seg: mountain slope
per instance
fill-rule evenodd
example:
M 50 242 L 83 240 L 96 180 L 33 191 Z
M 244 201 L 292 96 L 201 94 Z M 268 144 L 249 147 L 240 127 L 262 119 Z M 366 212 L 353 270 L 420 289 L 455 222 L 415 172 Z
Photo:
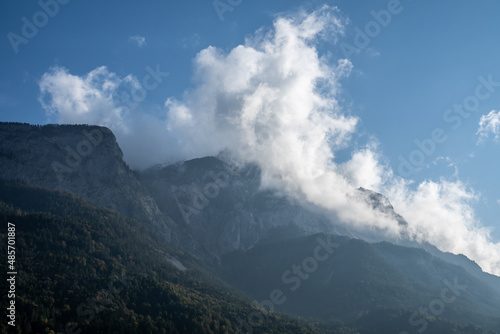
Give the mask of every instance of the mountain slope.
M 249 166 L 238 169 L 214 157 L 206 157 L 159 168 L 153 168 L 139 174 L 139 178 L 157 203 L 161 211 L 166 212 L 198 241 L 218 256 L 235 249 L 244 249 L 255 245 L 258 241 L 268 237 L 277 228 L 289 228 L 304 235 L 321 231 L 334 233 L 334 227 L 325 217 L 305 209 L 291 200 L 260 188 L 260 170 L 254 166 Z
M 24 333 L 84 332 L 95 333 L 237 333 L 247 315 L 257 311 L 250 303 L 239 297 L 192 256 L 176 250 L 159 238 L 152 235 L 140 224 L 108 209 L 104 209 L 71 194 L 49 191 L 10 183 L 0 182 L 0 217 L 3 222 L 13 222 L 16 227 L 16 266 L 18 270 L 16 299 L 17 329 Z M 351 331 L 318 329 L 308 324 L 274 314 L 263 318 L 255 332 L 278 333 L 351 333 Z M 8 333 L 10 329 L 2 322 L 0 333 Z M 2 306 L 7 304 L 7 294 L 2 296 Z M 0 250 L 6 253 L 6 245 L 2 243 Z M 19 195 L 25 199 L 20 203 Z
M 0 122 L 0 178 L 7 180 L 16 180 L 25 184 L 50 189 L 67 191 L 89 199 L 99 205 L 113 209 L 131 217 L 151 221 L 157 219 L 160 214 L 154 202 L 143 190 L 133 173 L 123 161 L 123 153 L 116 142 L 116 138 L 110 130 L 103 127 L 79 125 L 57 125 L 35 126 L 27 124 Z
M 326 323 L 309 322 L 290 318 L 253 306 L 228 287 L 208 270 L 193 256 L 176 250 L 135 221 L 126 218 L 114 211 L 98 207 L 90 202 L 68 193 L 51 191 L 0 181 L 0 219 L 4 222 L 13 222 L 16 226 L 16 265 L 18 269 L 16 299 L 16 330 L 25 333 L 69 333 L 78 332 L 107 333 L 327 333 L 383 333 L 402 321 L 407 314 L 400 314 L 397 321 L 380 321 L 380 319 L 395 319 L 392 311 L 379 314 L 379 322 L 375 321 L 372 313 L 366 314 L 351 324 L 355 328 L 349 329 L 337 321 Z M 463 327 L 435 318 L 428 326 L 427 333 L 470 333 L 485 334 L 486 332 L 470 327 Z M 11 333 L 11 328 L 2 323 L 0 333 Z M 339 243 L 348 244 L 350 239 L 339 237 Z M 280 241 L 288 243 L 297 249 L 295 240 Z M 0 251 L 5 252 L 6 245 L 2 243 Z M 6 305 L 6 294 L 1 305 Z
M 142 223 L 148 229 L 155 232 L 174 245 L 191 251 L 209 260 L 213 257 L 175 222 L 165 213 L 160 211 L 156 203 L 123 160 L 123 155 L 112 132 L 105 127 L 80 125 L 53 125 L 37 126 L 26 124 L 0 122 L 0 179 L 17 181 L 32 186 L 41 187 L 46 189 L 66 191 L 83 197 L 98 205 L 115 210 Z
M 489 286 L 458 266 L 444 262 L 421 249 L 398 246 L 387 243 L 372 244 L 359 240 L 343 237 L 321 234 L 282 241 L 261 243 L 248 251 L 237 251 L 226 255 L 223 259 L 224 278 L 236 287 L 244 291 L 252 298 L 260 302 L 270 299 L 270 294 L 276 289 L 281 290 L 286 297 L 286 302 L 273 305 L 278 310 L 302 316 L 325 320 L 338 319 L 352 324 L 380 309 L 398 310 L 412 312 L 424 308 L 437 310 L 435 315 L 463 324 L 473 324 L 496 330 L 500 330 L 500 295 Z

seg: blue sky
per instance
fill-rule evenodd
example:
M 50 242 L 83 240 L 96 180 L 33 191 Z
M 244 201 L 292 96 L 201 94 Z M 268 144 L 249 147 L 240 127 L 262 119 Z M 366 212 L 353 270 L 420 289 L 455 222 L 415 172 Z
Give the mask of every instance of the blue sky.
M 140 81 L 149 73 L 147 67 L 169 73 L 135 108 L 160 120 L 167 118 L 165 104 L 166 99 L 184 100 L 186 92 L 194 89 L 200 79 L 195 72 L 194 59 L 199 52 L 211 46 L 217 47 L 220 52 L 229 52 L 254 34 L 259 28 L 272 29 L 275 18 L 281 13 L 311 12 L 325 4 L 338 7 L 337 16 L 342 19 L 345 32 L 335 43 L 330 39 L 316 44 L 318 52 L 332 59 L 348 58 L 353 67 L 351 74 L 340 80 L 341 86 L 337 98 L 345 114 L 358 118 L 357 130 L 349 146 L 338 150 L 335 155 L 339 163 L 349 160 L 354 150 L 369 143 L 376 143 L 385 163 L 398 175 L 402 158 L 407 159 L 423 156 L 422 164 L 412 173 L 401 175 L 405 180 L 415 180 L 414 187 L 426 180 L 460 180 L 478 196 L 473 205 L 476 216 L 484 226 L 497 227 L 493 234 L 495 240 L 500 240 L 500 223 L 497 216 L 500 211 L 500 180 L 497 176 L 500 144 L 496 142 L 494 122 L 487 128 L 489 135 L 478 144 L 478 130 L 481 117 L 500 109 L 500 87 L 494 87 L 466 118 L 447 110 L 467 99 L 473 102 L 478 86 L 487 81 L 500 82 L 500 26 L 498 22 L 500 3 L 494 0 L 476 1 L 410 1 L 365 1 L 222 0 L 217 3 L 230 9 L 219 15 L 212 1 L 92 1 L 41 1 L 48 4 L 57 3 L 57 12 L 52 17 L 36 14 L 43 10 L 37 1 L 20 0 L 0 3 L 0 31 L 3 36 L 0 43 L 0 102 L 1 120 L 44 124 L 50 121 L 40 101 L 40 79 L 53 68 L 65 68 L 71 75 L 82 77 L 102 66 L 119 78 L 134 77 Z M 365 38 L 366 45 L 356 44 L 357 33 L 375 26 L 373 13 L 393 9 L 389 22 Z M 9 39 L 9 32 L 22 37 L 23 17 L 32 23 L 35 16 L 40 22 L 37 34 L 15 47 Z M 428 142 L 436 128 L 442 141 L 432 143 L 430 153 L 422 155 L 415 141 Z M 359 49 L 358 53 L 345 52 L 347 44 Z M 479 92 L 489 92 L 487 86 Z

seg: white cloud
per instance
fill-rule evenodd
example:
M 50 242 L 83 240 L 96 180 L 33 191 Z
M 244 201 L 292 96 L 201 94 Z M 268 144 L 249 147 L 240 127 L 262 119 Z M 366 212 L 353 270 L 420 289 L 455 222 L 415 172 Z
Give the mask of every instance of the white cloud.
M 42 96 L 40 101 L 50 118 L 56 118 L 57 121 L 64 123 L 76 123 L 99 124 L 109 127 L 117 131 L 126 131 L 126 127 L 123 121 L 123 108 L 115 106 L 114 99 L 114 94 L 121 80 L 114 74 L 108 72 L 107 68 L 103 66 L 95 69 L 83 77 L 76 76 L 69 73 L 65 68 L 57 67 L 53 68 L 42 76 L 39 85 Z
M 459 169 L 456 163 L 449 157 L 440 156 L 430 163 L 427 167 L 434 166 L 438 166 L 439 164 L 444 162 L 448 168 L 453 168 L 454 171 L 453 176 L 456 178 L 458 178 L 459 174 Z
M 408 220 L 410 235 L 418 241 L 426 241 L 445 251 L 464 254 L 481 265 L 483 270 L 500 275 L 500 243 L 496 243 L 492 240 L 490 228 L 483 227 L 475 217 L 472 205 L 477 202 L 479 196 L 460 181 L 448 181 L 443 179 L 438 182 L 428 181 L 419 184 L 415 190 L 411 190 L 408 185 L 401 181 L 388 186 L 385 193 L 389 196 L 395 208 Z
M 317 45 L 319 40 L 328 36 L 335 42 L 343 33 L 344 25 L 337 10 L 325 6 L 309 15 L 305 13 L 277 17 L 271 31 L 260 31 L 244 43 L 227 52 L 211 46 L 199 52 L 194 61 L 195 86 L 184 94 L 182 100 L 168 99 L 165 104 L 167 121 L 163 123 L 151 117 L 143 122 L 145 126 L 139 130 L 129 119 L 115 99 L 124 80 L 101 69 L 94 70 L 106 73 L 100 81 L 91 80 L 91 73 L 83 77 L 75 77 L 65 72 L 59 77 L 56 72 L 45 74 L 40 84 L 42 94 L 51 98 L 44 106 L 52 116 L 64 122 L 87 121 L 101 123 L 106 119 L 112 119 L 121 127 L 137 136 L 118 136 L 124 150 L 142 157 L 141 147 L 133 147 L 145 141 L 138 134 L 156 136 L 169 149 L 164 151 L 171 158 L 186 159 L 215 154 L 227 149 L 236 163 L 254 162 L 261 167 L 263 185 L 326 210 L 332 217 L 358 231 L 375 231 L 389 238 L 398 238 L 403 231 L 412 239 L 433 243 L 442 250 L 465 254 L 476 261 L 487 271 L 500 275 L 500 244 L 492 241 L 489 229 L 482 227 L 474 216 L 473 205 L 479 196 L 458 180 L 426 181 L 418 185 L 395 176 L 375 144 L 353 149 L 351 139 L 356 133 L 358 118 L 345 112 L 338 100 L 341 93 L 340 81 L 351 72 L 352 64 L 346 59 L 333 60 L 318 53 Z M 409 225 L 405 232 L 394 219 L 374 210 L 359 197 L 358 186 L 378 191 L 388 196 L 397 211 L 405 217 Z M 351 159 L 341 164 L 334 162 L 339 149 L 352 149 Z
M 81 76 L 70 74 L 67 69 L 60 67 L 54 67 L 43 75 L 39 82 L 41 94 L 39 100 L 47 113 L 48 121 L 65 124 L 89 124 L 105 126 L 113 131 L 123 151 L 126 161 L 134 168 L 144 168 L 156 163 L 164 162 L 172 140 L 168 135 L 165 122 L 146 114 L 140 113 L 138 109 L 131 108 L 122 100 L 122 94 L 130 94 L 133 88 L 141 85 L 134 76 L 130 75 L 124 78 L 120 78 L 103 66 Z
M 493 110 L 487 115 L 481 116 L 479 124 L 479 128 L 476 134 L 479 136 L 478 143 L 483 141 L 488 138 L 490 134 L 494 136 L 495 141 L 498 141 L 500 137 L 500 111 Z
M 129 37 L 129 41 L 130 41 L 134 43 L 140 48 L 144 47 L 146 44 L 146 38 L 142 36 L 137 35 Z
M 387 173 L 387 167 L 380 165 L 381 156 L 376 151 L 376 147 L 372 145 L 372 147 L 357 151 L 354 152 L 350 160 L 341 165 L 342 172 L 348 179 L 350 183 L 356 188 L 361 187 L 376 191 L 380 191 L 380 188 L 383 182 L 383 178 L 389 176 L 383 174 Z

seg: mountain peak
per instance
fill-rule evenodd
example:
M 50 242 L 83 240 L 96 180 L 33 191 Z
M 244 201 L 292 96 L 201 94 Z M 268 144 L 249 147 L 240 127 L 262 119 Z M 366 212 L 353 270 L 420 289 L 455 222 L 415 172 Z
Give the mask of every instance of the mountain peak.
M 362 187 L 357 188 L 365 199 L 368 204 L 370 204 L 373 209 L 379 211 L 388 215 L 396 220 L 400 226 L 408 226 L 407 222 L 401 215 L 397 213 L 387 197 L 381 194 L 368 189 Z

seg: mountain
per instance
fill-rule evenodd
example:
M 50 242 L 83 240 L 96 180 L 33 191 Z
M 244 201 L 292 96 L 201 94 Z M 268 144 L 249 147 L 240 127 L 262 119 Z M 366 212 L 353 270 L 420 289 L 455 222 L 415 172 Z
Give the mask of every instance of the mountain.
M 259 241 L 268 237 L 279 229 L 285 229 L 304 235 L 320 231 L 334 232 L 334 229 L 325 217 L 305 209 L 297 203 L 288 198 L 277 196 L 270 191 L 260 189 L 260 169 L 255 166 L 236 168 L 214 157 L 207 157 L 184 162 L 161 168 L 153 168 L 139 174 L 139 178 L 156 202 L 162 212 L 167 212 L 174 221 L 178 222 L 197 240 L 217 256 L 236 249 L 245 249 L 253 246 Z
M 24 268 L 19 290 L 20 320 L 40 332 L 58 331 L 75 316 L 92 310 L 77 308 L 83 300 L 103 300 L 90 323 L 78 324 L 92 332 L 152 332 L 230 333 L 234 332 L 299 333 L 357 333 L 418 332 L 425 327 L 426 333 L 484 333 L 488 330 L 500 332 L 500 278 L 485 273 L 473 262 L 463 256 L 444 253 L 431 245 L 420 245 L 404 239 L 399 245 L 379 241 L 377 237 L 352 232 L 323 213 L 261 186 L 259 167 L 252 165 L 234 167 L 222 157 L 206 157 L 134 172 L 127 166 L 112 131 L 102 127 L 80 125 L 56 126 L 35 126 L 17 123 L 0 123 L 0 217 L 19 222 L 20 267 Z M 374 208 L 393 218 L 403 227 L 409 223 L 394 210 L 386 196 L 360 187 L 358 195 Z M 109 295 L 106 284 L 121 277 L 124 272 L 139 278 L 122 294 Z
M 190 236 L 179 229 L 179 225 L 159 210 L 157 204 L 138 180 L 135 172 L 130 169 L 123 159 L 123 155 L 114 135 L 109 129 L 97 126 L 77 125 L 53 125 L 37 126 L 20 123 L 10 123 L 0 122 L 0 179 L 13 180 L 27 185 L 69 192 L 83 197 L 100 206 L 115 210 L 142 223 L 150 230 L 161 235 L 165 239 L 178 247 L 188 249 L 204 257 L 211 258 L 210 254 Z
M 123 155 L 112 132 L 104 127 L 80 125 L 56 125 L 36 126 L 18 123 L 0 123 L 0 178 L 24 183 L 28 185 L 70 192 L 88 199 L 98 205 L 115 210 L 146 224 L 147 228 L 157 233 L 177 247 L 216 263 L 220 263 L 220 256 L 229 251 L 248 248 L 273 234 L 304 235 L 321 232 L 365 238 L 370 236 L 353 233 L 340 224 L 332 224 L 332 219 L 306 207 L 296 201 L 260 187 L 260 169 L 252 165 L 238 168 L 214 157 L 207 157 L 165 166 L 154 167 L 142 172 L 132 171 L 123 160 Z M 394 211 L 388 200 L 383 196 L 361 187 L 360 195 L 377 210 L 382 211 L 404 225 L 404 219 Z
M 261 243 L 249 250 L 229 253 L 223 259 L 224 276 L 227 281 L 259 302 L 269 300 L 275 288 L 283 293 L 287 302 L 272 304 L 277 310 L 318 320 L 329 321 L 332 316 L 347 323 L 354 323 L 374 312 L 386 309 L 412 311 L 427 307 L 441 317 L 463 324 L 474 323 L 490 329 L 500 330 L 500 294 L 487 284 L 474 277 L 461 267 L 444 261 L 431 255 L 422 249 L 403 247 L 384 242 L 372 244 L 360 240 L 322 234 L 281 241 Z
M 160 221 L 166 222 L 153 200 L 145 192 L 132 171 L 123 160 L 123 154 L 116 141 L 114 134 L 107 128 L 95 126 L 77 125 L 54 125 L 36 126 L 19 123 L 0 123 L 0 178 L 7 180 L 16 180 L 25 184 L 49 189 L 67 191 L 89 199 L 99 205 L 116 210 L 127 216 L 150 222 Z M 165 235 L 168 239 L 169 225 L 165 223 L 161 228 L 165 228 Z
M 177 247 L 194 253 L 198 256 L 217 263 L 226 251 L 251 247 L 278 227 L 288 226 L 302 233 L 323 232 L 335 232 L 325 217 L 304 209 L 298 204 L 284 197 L 276 196 L 269 191 L 259 191 L 260 171 L 254 166 L 238 169 L 212 156 L 163 167 L 152 168 L 144 172 L 133 172 L 123 160 L 123 154 L 112 132 L 104 127 L 80 125 L 56 125 L 36 126 L 18 123 L 0 123 L 0 179 L 14 180 L 28 185 L 70 192 L 88 199 L 97 205 L 116 210 L 126 216 L 137 219 Z
M 390 202 L 388 198 L 379 193 L 361 187 L 357 190 L 359 190 L 360 194 L 364 197 L 366 202 L 371 204 L 373 209 L 382 212 L 391 217 L 396 221 L 397 221 L 400 226 L 408 226 L 408 224 L 404 218 L 394 210 L 394 208 Z

